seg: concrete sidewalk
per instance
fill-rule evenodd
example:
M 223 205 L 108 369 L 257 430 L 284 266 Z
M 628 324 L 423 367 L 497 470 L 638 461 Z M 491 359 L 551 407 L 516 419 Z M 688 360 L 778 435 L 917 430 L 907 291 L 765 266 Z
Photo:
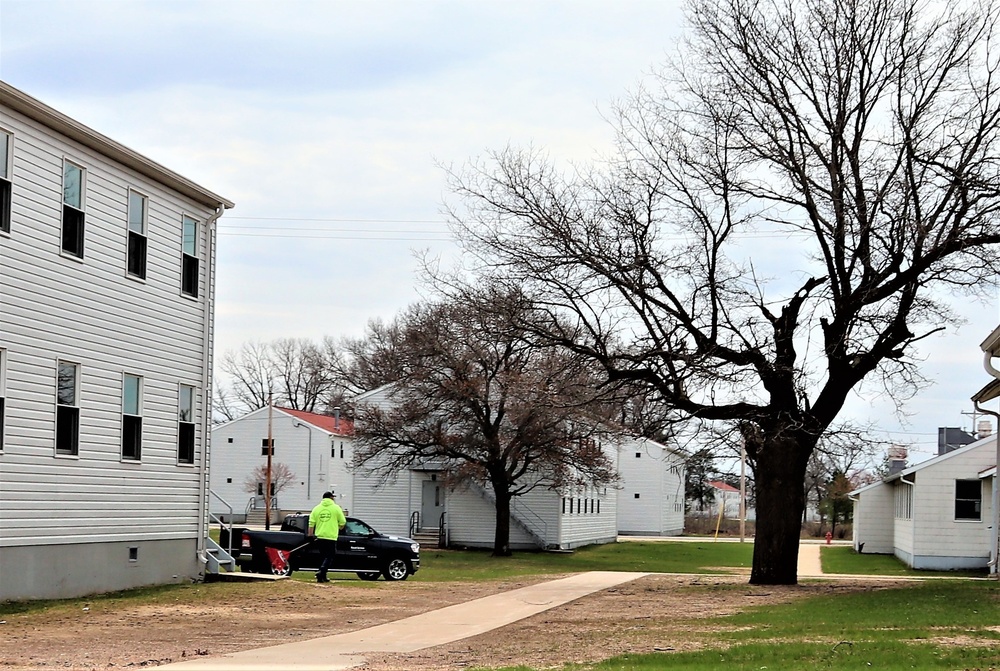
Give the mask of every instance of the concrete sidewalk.
M 410 652 L 451 642 L 480 634 L 569 602 L 586 595 L 649 575 L 645 573 L 595 571 L 529 586 L 432 611 L 393 622 L 353 632 L 234 653 L 212 658 L 204 658 L 156 667 L 162 669 L 189 669 L 205 671 L 272 671 L 279 668 L 294 671 L 336 671 L 362 665 L 365 660 L 365 653 Z

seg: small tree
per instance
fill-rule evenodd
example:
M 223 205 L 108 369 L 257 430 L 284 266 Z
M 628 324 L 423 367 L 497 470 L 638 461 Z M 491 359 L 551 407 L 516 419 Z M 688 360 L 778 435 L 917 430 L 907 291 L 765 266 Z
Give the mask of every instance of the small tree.
M 296 480 L 296 476 L 287 465 L 281 462 L 273 462 L 271 468 L 271 495 L 276 496 L 288 486 Z M 267 470 L 266 463 L 258 466 L 248 475 L 244 481 L 244 491 L 254 495 L 258 493 L 260 483 L 267 482 Z

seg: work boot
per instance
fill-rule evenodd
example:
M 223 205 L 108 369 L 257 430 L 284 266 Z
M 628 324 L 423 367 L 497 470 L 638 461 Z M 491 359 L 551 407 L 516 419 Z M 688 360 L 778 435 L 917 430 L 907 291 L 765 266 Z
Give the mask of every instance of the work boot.
M 318 583 L 326 583 L 330 581 L 327 577 L 326 573 L 317 573 L 316 579 Z

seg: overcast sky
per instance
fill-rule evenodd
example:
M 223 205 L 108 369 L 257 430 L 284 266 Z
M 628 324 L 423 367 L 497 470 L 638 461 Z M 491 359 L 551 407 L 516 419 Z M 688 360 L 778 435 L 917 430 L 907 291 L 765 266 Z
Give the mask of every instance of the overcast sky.
M 446 259 L 455 252 L 440 212 L 447 188 L 440 164 L 460 164 L 489 150 L 532 144 L 561 160 L 588 161 L 611 149 L 611 130 L 602 115 L 671 53 L 683 29 L 680 0 L 551 1 L 471 0 L 456 1 L 120 0 L 0 0 L 0 77 L 12 85 L 236 203 L 219 223 L 216 357 L 252 339 L 361 335 L 368 318 L 389 318 L 417 298 L 415 250 L 427 250 Z M 998 323 L 997 301 L 982 305 L 963 299 L 958 304 L 969 323 L 926 342 L 924 372 L 938 383 L 909 403 L 910 422 L 900 424 L 886 398 L 856 397 L 848 409 L 858 420 L 878 420 L 883 440 L 912 444 L 911 462 L 935 452 L 937 426 L 972 427 L 969 396 L 987 382 L 978 345 Z

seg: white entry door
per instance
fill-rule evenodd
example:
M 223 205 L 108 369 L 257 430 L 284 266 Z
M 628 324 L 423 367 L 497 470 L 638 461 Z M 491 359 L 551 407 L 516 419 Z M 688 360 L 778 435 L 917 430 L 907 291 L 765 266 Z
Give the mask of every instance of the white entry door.
M 445 493 L 439 482 L 428 480 L 422 482 L 421 529 L 438 529 L 441 514 L 445 511 L 444 500 Z

